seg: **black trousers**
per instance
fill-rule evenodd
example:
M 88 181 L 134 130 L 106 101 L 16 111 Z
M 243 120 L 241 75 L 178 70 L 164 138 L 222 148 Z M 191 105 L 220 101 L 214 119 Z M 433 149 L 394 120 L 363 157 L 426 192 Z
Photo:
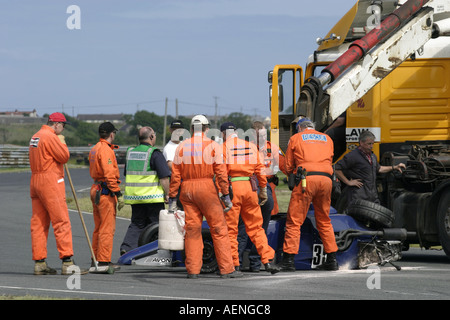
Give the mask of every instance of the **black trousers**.
M 125 236 L 120 248 L 121 252 L 125 251 L 125 252 L 129 251 L 138 247 L 138 243 L 139 237 L 142 231 L 150 224 L 155 222 L 159 222 L 159 214 L 161 210 L 165 209 L 164 203 L 152 203 L 150 204 L 139 204 L 131 205 L 132 209 L 131 223 L 128 228 Z

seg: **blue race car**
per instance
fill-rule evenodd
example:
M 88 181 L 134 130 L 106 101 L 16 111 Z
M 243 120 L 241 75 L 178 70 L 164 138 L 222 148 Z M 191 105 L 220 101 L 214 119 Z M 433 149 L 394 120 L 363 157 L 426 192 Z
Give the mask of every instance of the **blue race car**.
M 335 209 L 331 208 L 330 217 L 336 237 L 336 241 L 339 249 L 336 255 L 340 269 L 352 269 L 365 268 L 371 265 L 384 265 L 388 262 L 400 270 L 393 262 L 400 259 L 404 241 L 414 234 L 402 228 L 389 228 L 393 221 L 393 214 L 387 209 L 370 202 L 361 200 L 353 206 L 349 206 L 345 214 L 338 214 Z M 158 224 L 154 223 L 148 226 L 142 233 L 139 240 L 139 247 L 126 253 L 120 257 L 117 264 L 130 265 L 137 265 L 153 267 L 184 266 L 184 251 L 158 250 Z M 296 270 L 309 270 L 314 269 L 324 261 L 326 257 L 320 237 L 315 224 L 314 210 L 312 204 L 306 219 L 301 228 L 301 237 L 299 251 L 294 260 Z M 268 243 L 276 252 L 275 262 L 281 261 L 286 219 L 286 213 L 280 213 L 272 217 L 267 230 Z M 206 220 L 204 221 L 202 233 L 204 246 L 202 273 L 214 272 L 217 270 L 217 262 L 215 256 L 213 243 Z M 244 259 L 243 264 L 249 264 Z

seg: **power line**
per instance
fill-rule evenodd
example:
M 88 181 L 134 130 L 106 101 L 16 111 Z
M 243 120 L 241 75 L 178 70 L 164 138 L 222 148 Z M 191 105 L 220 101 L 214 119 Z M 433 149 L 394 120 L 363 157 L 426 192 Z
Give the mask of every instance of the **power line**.
M 76 105 L 68 103 L 65 103 L 59 106 L 35 106 L 30 109 L 60 110 L 65 108 L 73 110 L 72 111 L 74 114 L 74 110 L 87 109 L 108 108 L 117 107 L 138 106 L 140 110 L 146 108 L 141 105 L 145 104 L 164 103 L 165 99 L 159 99 L 155 100 L 151 100 L 135 102 L 115 103 L 104 104 L 80 105 Z M 175 101 L 175 103 L 184 105 L 201 107 L 208 108 L 215 111 L 215 113 L 221 110 L 228 110 L 242 113 L 243 109 L 251 110 L 252 109 L 256 111 L 257 108 L 244 107 L 226 100 L 221 97 L 220 100 L 222 102 L 219 106 L 217 103 L 213 104 L 208 104 L 175 99 L 176 100 L 168 99 L 170 102 Z M 29 109 L 31 108 L 22 106 L 20 107 L 0 107 L 0 110 L 10 111 L 11 110 Z M 224 102 L 226 104 L 221 104 Z

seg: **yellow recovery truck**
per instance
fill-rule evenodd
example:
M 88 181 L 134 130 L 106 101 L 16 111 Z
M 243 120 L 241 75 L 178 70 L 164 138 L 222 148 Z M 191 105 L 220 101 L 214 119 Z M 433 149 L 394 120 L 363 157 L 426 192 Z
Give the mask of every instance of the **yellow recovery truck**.
M 392 212 L 393 227 L 404 228 L 417 234 L 409 243 L 418 244 L 422 247 L 441 246 L 450 257 L 450 0 L 411 0 L 407 1 L 379 0 L 359 0 L 325 37 L 317 40 L 318 48 L 309 58 L 304 74 L 301 65 L 277 65 L 269 73 L 271 120 L 271 140 L 285 152 L 289 137 L 295 132 L 293 124 L 298 116 L 306 116 L 314 121 L 318 130 L 325 131 L 345 112 L 346 116 L 343 154 L 335 154 L 336 160 L 358 145 L 359 134 L 364 130 L 371 130 L 376 136 L 374 151 L 382 165 L 393 165 L 403 162 L 408 166 L 401 174 L 380 174 L 377 182 L 380 199 L 383 207 Z M 344 213 L 348 205 L 344 189 L 340 197 L 333 203 L 338 212 Z

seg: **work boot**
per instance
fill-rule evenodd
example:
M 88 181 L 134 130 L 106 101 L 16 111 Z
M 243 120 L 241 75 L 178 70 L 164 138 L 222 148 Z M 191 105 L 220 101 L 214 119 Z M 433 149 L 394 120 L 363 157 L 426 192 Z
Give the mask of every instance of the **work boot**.
M 269 260 L 269 262 L 265 264 L 264 264 L 266 273 L 267 272 L 271 272 L 269 273 L 274 274 L 280 272 L 280 268 L 276 266 L 273 262 L 273 260 Z
M 111 267 L 116 271 L 120 270 L 122 268 L 118 265 L 114 264 L 111 262 L 99 262 L 98 260 L 98 265 L 99 267 L 103 267 L 107 266 Z M 92 261 L 91 264 L 92 267 L 95 267 L 93 260 L 90 261 Z
M 70 258 L 66 259 L 63 259 L 62 263 L 61 274 L 62 275 L 70 275 L 76 273 L 83 274 L 81 275 L 89 273 L 88 272 L 88 270 L 84 269 L 82 269 L 78 266 L 74 264 L 73 260 Z
M 99 267 L 107 267 L 105 266 L 111 267 L 116 271 L 120 270 L 122 268 L 118 265 L 114 264 L 111 262 L 103 262 L 97 261 L 98 268 Z M 91 268 L 95 267 L 95 264 L 93 259 L 91 257 Z
M 287 272 L 291 272 L 297 270 L 295 269 L 294 260 L 294 254 L 290 254 L 283 252 L 283 257 L 281 263 L 277 266 L 279 267 L 281 271 Z
M 236 270 L 232 272 L 227 274 L 221 274 L 221 278 L 236 278 L 243 277 L 243 273 L 240 271 L 236 271 Z
M 315 268 L 318 270 L 334 271 L 339 270 L 339 267 L 336 258 L 336 252 L 332 252 L 327 254 L 327 257 L 325 262 Z
M 46 261 L 44 260 L 37 260 L 39 261 L 35 261 L 34 271 L 34 275 L 52 275 L 57 274 L 57 271 L 55 269 L 51 268 L 48 266 Z

